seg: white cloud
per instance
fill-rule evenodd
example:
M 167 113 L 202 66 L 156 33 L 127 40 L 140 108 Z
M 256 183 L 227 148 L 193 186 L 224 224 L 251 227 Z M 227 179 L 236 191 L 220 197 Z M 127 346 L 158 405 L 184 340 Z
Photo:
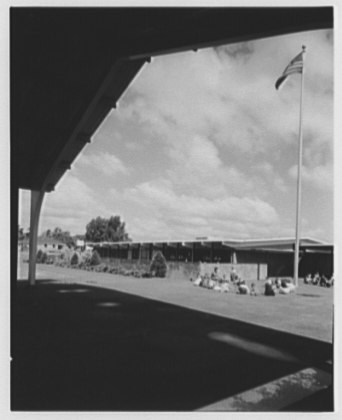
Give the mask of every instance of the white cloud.
M 319 189 L 331 191 L 333 190 L 333 171 L 331 166 L 320 166 L 306 167 L 304 164 L 302 167 L 302 177 L 303 181 L 310 185 Z M 290 167 L 289 172 L 290 176 L 294 179 L 297 179 L 297 171 L 298 165 Z
M 114 155 L 107 152 L 97 152 L 97 153 L 86 155 L 79 159 L 78 164 L 80 166 L 90 167 L 98 171 L 107 176 L 111 176 L 115 175 L 119 173 L 124 174 L 128 174 L 130 171 L 120 159 Z
M 230 196 L 213 199 L 192 195 L 176 194 L 170 181 L 162 179 L 142 183 L 133 188 L 129 188 L 122 193 L 112 190 L 112 197 L 117 201 L 124 202 L 133 206 L 140 206 L 141 217 L 144 221 L 143 226 L 137 226 L 136 218 L 127 218 L 129 225 L 134 227 L 135 236 L 140 236 L 147 230 L 149 236 L 165 239 L 165 237 L 182 238 L 189 236 L 193 238 L 201 234 L 219 236 L 236 237 L 252 235 L 257 232 L 262 231 L 266 234 L 273 226 L 277 226 L 278 216 L 274 208 L 262 200 L 243 197 Z M 159 226 L 156 232 L 147 228 L 147 226 Z
M 210 136 L 221 145 L 246 153 L 261 154 L 276 148 L 279 143 L 287 142 L 292 143 L 296 142 L 298 129 L 300 76 L 296 74 L 290 78 L 285 89 L 279 92 L 274 89 L 275 81 L 298 50 L 298 36 L 289 36 L 272 40 L 261 40 L 246 44 L 239 44 L 215 50 L 208 49 L 195 53 L 182 54 L 158 58 L 142 72 L 132 87 L 132 93 L 128 96 L 130 104 L 124 103 L 122 107 L 123 115 L 129 118 L 133 116 L 166 139 L 175 141 L 175 132 L 181 132 L 184 141 L 188 135 Z M 332 103 L 330 94 L 332 74 L 332 48 L 327 44 L 324 30 L 302 34 L 302 38 L 308 47 L 306 70 L 305 109 L 305 128 L 316 136 L 319 141 L 332 141 Z M 236 55 L 235 51 L 244 51 L 243 55 Z M 228 49 L 234 53 L 225 54 Z

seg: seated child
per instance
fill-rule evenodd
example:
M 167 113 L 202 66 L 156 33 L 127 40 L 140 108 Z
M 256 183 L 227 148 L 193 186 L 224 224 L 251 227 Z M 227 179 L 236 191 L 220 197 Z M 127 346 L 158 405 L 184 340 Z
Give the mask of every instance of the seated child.
M 304 279 L 304 283 L 307 284 L 311 284 L 312 282 L 312 277 L 310 272 L 309 275 L 308 273 Z
M 201 284 L 202 287 L 209 288 L 209 283 L 210 279 L 208 274 L 206 273 L 204 276 L 203 280 Z
M 249 294 L 249 289 L 247 285 L 245 284 L 241 284 L 239 285 L 238 286 L 238 292 L 236 293 L 243 294 Z
M 201 286 L 203 280 L 199 272 L 198 275 L 193 284 L 196 286 Z
M 275 296 L 275 292 L 273 287 L 272 284 L 271 280 L 267 280 L 265 283 L 265 293 L 264 291 L 265 296 Z
M 221 290 L 221 292 L 225 292 L 225 293 L 229 292 L 229 286 L 228 281 L 225 274 L 223 274 L 222 279 L 220 284 Z
M 325 275 L 322 275 L 320 279 L 319 285 L 322 287 L 326 287 L 327 285 L 328 280 Z
M 229 286 L 227 280 L 226 282 L 222 282 L 221 287 L 221 291 L 225 293 L 228 293 L 229 291 Z
M 281 281 L 281 285 L 279 289 L 279 293 L 282 294 L 288 294 L 292 293 L 295 289 L 295 287 L 292 283 L 288 282 L 284 279 Z
M 234 267 L 232 267 L 230 275 L 230 279 L 232 283 L 234 283 L 238 281 L 238 275 Z
M 217 289 L 214 288 L 218 286 L 219 280 L 218 267 L 215 267 L 213 272 L 212 272 L 209 284 L 209 288 L 217 290 Z
M 250 295 L 252 296 L 256 296 L 258 295 L 258 291 L 256 287 L 254 282 L 252 283 L 251 284 Z
M 333 286 L 334 280 L 333 274 L 330 279 L 326 279 L 326 287 L 329 287 Z
M 318 285 L 320 281 L 320 276 L 318 272 L 314 275 L 314 276 L 312 280 L 312 284 L 314 285 Z

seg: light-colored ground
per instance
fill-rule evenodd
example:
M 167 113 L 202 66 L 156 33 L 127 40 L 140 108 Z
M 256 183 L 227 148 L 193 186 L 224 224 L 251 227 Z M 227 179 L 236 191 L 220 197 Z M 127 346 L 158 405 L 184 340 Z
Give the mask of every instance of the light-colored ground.
M 104 288 L 112 289 L 197 310 L 279 330 L 328 342 L 332 342 L 333 330 L 333 289 L 328 289 L 315 286 L 300 284 L 296 293 L 287 296 L 281 295 L 270 297 L 260 295 L 256 297 L 240 295 L 233 293 L 221 293 L 193 286 L 190 281 L 173 281 L 165 279 L 152 279 L 134 278 L 111 274 L 87 272 L 82 270 L 62 268 L 49 265 L 38 264 L 37 269 L 37 279 L 46 279 L 69 283 L 75 283 Z M 20 262 L 18 273 L 18 279 L 27 279 L 28 264 Z M 258 282 L 257 285 L 261 293 L 263 290 L 263 282 Z

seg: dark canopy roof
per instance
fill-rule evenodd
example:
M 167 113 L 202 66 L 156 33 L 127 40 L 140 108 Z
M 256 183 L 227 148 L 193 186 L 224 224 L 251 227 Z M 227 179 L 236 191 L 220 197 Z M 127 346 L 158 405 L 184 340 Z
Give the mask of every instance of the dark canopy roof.
M 333 27 L 333 7 L 280 8 L 271 8 L 10 8 L 11 140 L 11 168 L 12 184 L 15 188 L 52 190 L 99 125 L 148 58 L 154 55 L 214 45 L 224 44 L 299 31 L 327 28 Z

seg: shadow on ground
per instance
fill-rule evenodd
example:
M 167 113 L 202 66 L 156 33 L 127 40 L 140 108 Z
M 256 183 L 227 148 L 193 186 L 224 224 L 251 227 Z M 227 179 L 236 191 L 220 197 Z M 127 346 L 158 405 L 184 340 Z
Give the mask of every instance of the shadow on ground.
M 33 288 L 24 283 L 19 283 L 12 299 L 11 344 L 12 360 L 11 375 L 11 410 L 28 411 L 74 410 L 81 411 L 183 411 L 194 410 L 310 366 L 318 366 L 326 368 L 325 361 L 332 358 L 332 344 L 297 336 L 245 323 L 115 291 L 85 286 L 64 284 L 47 280 L 41 281 Z M 321 401 L 317 411 L 332 411 L 332 390 Z M 310 399 L 294 406 L 294 411 L 316 411 Z M 214 337 L 224 337 L 220 341 Z

